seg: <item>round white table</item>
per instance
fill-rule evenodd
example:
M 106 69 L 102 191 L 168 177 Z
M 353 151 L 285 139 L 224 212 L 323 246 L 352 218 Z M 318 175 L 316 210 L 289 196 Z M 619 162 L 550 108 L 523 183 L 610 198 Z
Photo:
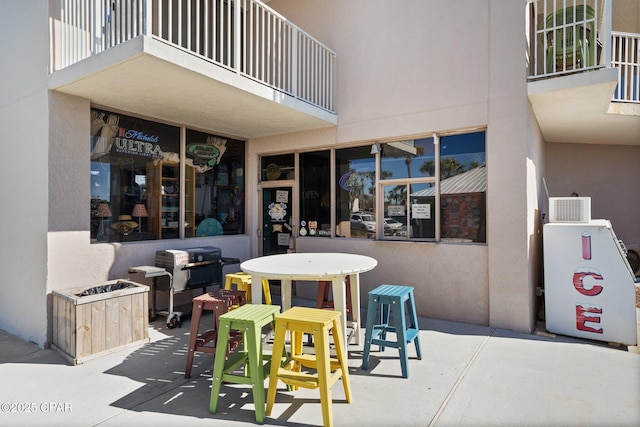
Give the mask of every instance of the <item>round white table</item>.
M 335 309 L 341 312 L 341 319 L 345 332 L 345 339 L 349 336 L 347 327 L 352 326 L 356 344 L 360 344 L 360 297 L 359 274 L 371 270 L 376 267 L 377 261 L 373 258 L 361 255 L 345 253 L 291 253 L 266 256 L 252 259 L 241 263 L 240 268 L 245 272 L 252 275 L 252 303 L 262 303 L 262 279 L 281 280 L 282 304 L 282 311 L 291 308 L 292 280 L 308 281 L 331 281 Z M 350 288 L 353 308 L 352 313 L 352 324 L 348 326 L 346 315 L 346 276 L 350 276 Z

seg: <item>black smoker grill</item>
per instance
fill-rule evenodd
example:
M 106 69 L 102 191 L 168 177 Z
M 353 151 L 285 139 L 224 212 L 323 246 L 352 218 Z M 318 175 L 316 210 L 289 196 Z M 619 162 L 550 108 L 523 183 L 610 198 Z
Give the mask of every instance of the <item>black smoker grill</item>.
M 208 286 L 223 285 L 223 267 L 227 265 L 239 264 L 240 260 L 236 258 L 226 258 L 221 256 L 221 249 L 216 247 L 200 247 L 195 248 L 161 250 L 156 252 L 155 259 L 156 267 L 164 268 L 169 274 L 164 275 L 169 280 L 156 280 L 153 295 L 153 309 L 155 313 L 155 288 L 165 291 L 169 291 L 169 310 L 167 314 L 167 325 L 170 329 L 181 325 L 180 317 L 182 313 L 173 311 L 173 295 L 188 290 L 200 288 L 204 294 Z

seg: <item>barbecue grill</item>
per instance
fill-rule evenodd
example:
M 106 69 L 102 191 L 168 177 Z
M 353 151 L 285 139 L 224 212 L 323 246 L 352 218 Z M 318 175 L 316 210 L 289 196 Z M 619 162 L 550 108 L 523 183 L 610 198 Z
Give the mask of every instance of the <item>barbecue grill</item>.
M 174 328 L 181 325 L 182 312 L 174 312 L 174 295 L 189 290 L 200 288 L 204 294 L 209 286 L 222 286 L 223 280 L 223 267 L 227 265 L 240 264 L 240 259 L 234 258 L 222 257 L 221 249 L 216 247 L 199 247 L 195 248 L 159 250 L 155 256 L 155 267 L 135 267 L 129 270 L 135 272 L 144 272 L 146 277 L 151 277 L 155 280 L 152 292 L 152 316 L 156 315 L 156 290 L 169 291 L 169 308 L 167 312 L 157 312 L 157 314 L 167 314 L 167 327 Z

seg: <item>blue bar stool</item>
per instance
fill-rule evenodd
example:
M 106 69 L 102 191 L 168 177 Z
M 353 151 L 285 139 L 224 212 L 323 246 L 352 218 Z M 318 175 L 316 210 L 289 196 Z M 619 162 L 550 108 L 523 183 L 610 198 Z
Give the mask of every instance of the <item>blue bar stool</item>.
M 408 378 L 408 365 L 407 344 L 413 341 L 416 348 L 417 358 L 421 360 L 421 353 L 419 339 L 419 332 L 413 291 L 414 287 L 384 284 L 369 292 L 369 296 L 362 369 L 368 369 L 371 344 L 379 345 L 379 350 L 383 351 L 386 346 L 395 348 L 399 350 L 403 378 Z M 396 341 L 387 340 L 387 332 L 394 332 L 397 337 Z M 380 311 L 380 323 L 375 324 L 378 307 Z M 390 310 L 393 315 L 393 325 L 389 324 Z M 407 325 L 407 316 L 411 324 Z

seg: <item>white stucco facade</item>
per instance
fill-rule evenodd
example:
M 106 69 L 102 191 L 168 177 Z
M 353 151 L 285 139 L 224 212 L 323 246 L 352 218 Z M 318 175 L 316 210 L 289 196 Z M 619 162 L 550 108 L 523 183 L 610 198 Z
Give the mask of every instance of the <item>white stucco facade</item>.
M 259 255 L 259 158 L 263 155 L 348 147 L 386 140 L 429 136 L 435 133 L 486 129 L 487 185 L 487 242 L 470 244 L 297 237 L 294 250 L 301 252 L 351 252 L 372 256 L 378 260 L 378 268 L 361 276 L 362 294 L 382 283 L 414 285 L 418 315 L 528 332 L 533 332 L 541 302 L 535 291 L 542 284 L 542 215 L 547 207 L 541 178 L 545 177 L 552 195 L 568 195 L 572 192 L 593 196 L 594 216 L 611 218 L 620 238 L 640 243 L 640 224 L 637 219 L 640 202 L 640 144 L 625 146 L 546 143 L 529 101 L 525 57 L 525 0 L 410 1 L 368 0 L 351 1 L 273 0 L 268 5 L 338 53 L 334 79 L 337 125 L 313 130 L 246 139 L 246 231 L 245 235 L 119 243 L 90 243 L 89 131 L 92 100 L 49 90 L 48 0 L 3 3 L 0 30 L 4 40 L 0 52 L 10 66 L 0 68 L 0 124 L 3 130 L 0 174 L 7 187 L 0 209 L 0 328 L 45 347 L 51 335 L 50 292 L 55 289 L 102 284 L 106 280 L 128 277 L 128 267 L 153 263 L 155 250 L 206 245 L 221 247 L 224 255 L 247 259 Z M 624 202 L 630 209 L 611 209 Z M 570 161 L 580 152 L 580 163 Z

